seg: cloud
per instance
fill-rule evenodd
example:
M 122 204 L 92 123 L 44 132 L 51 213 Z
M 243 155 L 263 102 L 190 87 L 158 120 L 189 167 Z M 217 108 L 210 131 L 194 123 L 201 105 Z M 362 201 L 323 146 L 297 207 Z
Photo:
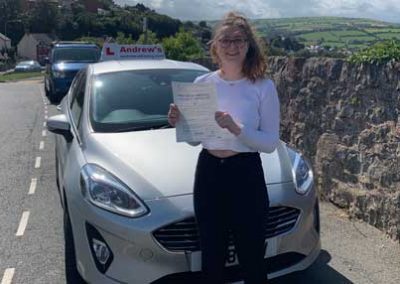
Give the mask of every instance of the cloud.
M 154 0 L 113 0 L 118 4 L 136 5 L 138 3 L 142 3 L 160 13 L 184 20 L 205 20 L 220 19 L 223 15 L 232 10 L 241 12 L 250 18 L 269 18 L 292 17 L 319 16 L 336 16 L 357 17 L 372 18 L 400 22 L 400 6 L 397 2 L 400 0 L 299 0 L 295 1 L 291 0 L 193 0 Z

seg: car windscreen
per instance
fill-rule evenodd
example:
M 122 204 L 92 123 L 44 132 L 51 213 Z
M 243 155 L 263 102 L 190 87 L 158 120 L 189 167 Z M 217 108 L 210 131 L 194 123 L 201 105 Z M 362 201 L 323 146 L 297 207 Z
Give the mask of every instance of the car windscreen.
M 198 70 L 176 69 L 154 69 L 152 70 L 140 70 L 124 71 L 108 73 L 95 76 L 92 82 L 92 90 L 90 102 L 90 118 L 93 129 L 97 132 L 119 132 L 141 130 L 159 128 L 168 126 L 167 117 L 169 106 L 173 101 L 171 81 L 184 82 L 193 82 L 196 77 L 205 73 L 205 71 Z
M 66 48 L 62 47 L 64 48 L 57 48 L 54 50 L 53 57 L 53 62 L 61 62 L 59 61 L 68 62 L 85 62 L 89 63 L 98 61 L 100 54 L 100 52 L 98 48 L 82 48 L 76 47 Z

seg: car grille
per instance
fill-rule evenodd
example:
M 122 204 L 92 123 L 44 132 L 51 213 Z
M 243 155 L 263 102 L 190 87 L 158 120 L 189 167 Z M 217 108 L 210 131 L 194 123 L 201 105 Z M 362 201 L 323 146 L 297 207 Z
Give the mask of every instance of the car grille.
M 190 217 L 181 221 L 163 227 L 153 232 L 153 235 L 162 246 L 168 250 L 173 251 L 195 251 L 200 250 L 199 235 L 196 221 L 194 217 Z M 288 207 L 270 207 L 268 217 L 265 226 L 265 233 L 266 239 L 274 237 L 290 231 L 295 225 L 300 213 L 299 209 Z M 232 242 L 232 238 L 230 238 L 230 243 Z

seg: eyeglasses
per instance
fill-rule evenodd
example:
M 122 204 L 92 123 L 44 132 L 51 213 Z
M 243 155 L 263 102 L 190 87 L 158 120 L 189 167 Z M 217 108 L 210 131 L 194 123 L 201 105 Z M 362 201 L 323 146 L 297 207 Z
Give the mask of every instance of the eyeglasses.
M 231 39 L 227 38 L 222 38 L 218 40 L 222 48 L 226 48 L 230 47 L 231 44 L 234 44 L 236 47 L 241 48 L 244 46 L 247 41 L 247 39 L 243 38 L 235 38 Z

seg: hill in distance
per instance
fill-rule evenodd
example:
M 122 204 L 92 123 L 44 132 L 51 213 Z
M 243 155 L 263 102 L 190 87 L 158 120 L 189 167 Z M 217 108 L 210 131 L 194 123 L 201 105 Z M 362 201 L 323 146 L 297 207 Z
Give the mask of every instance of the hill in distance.
M 351 50 L 357 50 L 368 46 L 380 41 L 390 39 L 395 39 L 400 40 L 400 24 L 391 23 L 367 19 L 334 17 L 303 17 L 299 18 L 260 19 L 251 20 L 260 35 L 265 38 L 270 39 L 278 36 L 289 37 L 293 37 L 306 46 L 317 45 L 328 47 L 345 48 Z M 212 26 L 217 22 L 213 21 L 208 23 Z

